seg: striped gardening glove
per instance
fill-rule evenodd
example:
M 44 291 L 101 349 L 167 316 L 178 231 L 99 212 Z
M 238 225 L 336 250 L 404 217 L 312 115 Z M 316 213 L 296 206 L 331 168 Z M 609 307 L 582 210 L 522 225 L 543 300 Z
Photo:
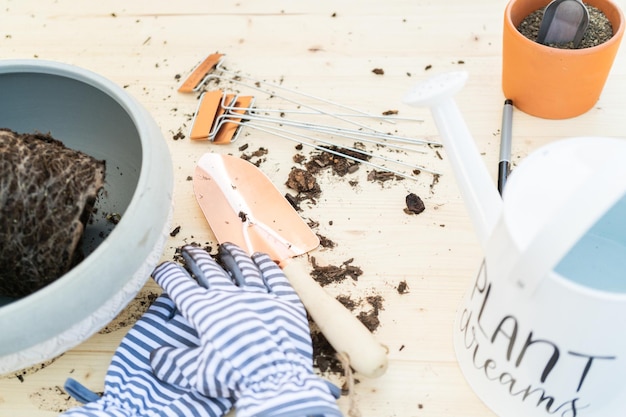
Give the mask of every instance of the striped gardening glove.
M 220 246 L 219 256 L 225 270 L 204 250 L 189 246 L 183 247 L 182 254 L 188 267 L 199 282 L 194 281 L 186 270 L 176 264 L 168 262 L 157 267 L 152 277 L 172 298 L 183 315 L 197 331 L 200 339 L 200 347 L 162 347 L 153 353 L 151 361 L 156 376 L 167 383 L 179 386 L 185 390 L 193 389 L 210 398 L 234 398 L 237 417 L 267 417 L 342 416 L 335 402 L 340 393 L 338 388 L 315 375 L 312 368 L 312 347 L 309 327 L 305 309 L 280 268 L 265 254 L 256 253 L 250 257 L 236 245 L 225 243 Z
M 173 301 L 167 295 L 161 295 L 128 332 L 115 352 L 105 378 L 104 394 L 100 396 L 92 392 L 73 379 L 68 379 L 64 390 L 86 405 L 68 410 L 62 417 L 182 417 L 220 417 L 232 408 L 232 400 L 224 398 L 209 398 L 188 387 L 173 385 L 156 378 L 150 365 L 150 355 L 157 347 L 170 346 L 177 348 L 197 347 L 200 341 L 195 330 L 177 310 Z

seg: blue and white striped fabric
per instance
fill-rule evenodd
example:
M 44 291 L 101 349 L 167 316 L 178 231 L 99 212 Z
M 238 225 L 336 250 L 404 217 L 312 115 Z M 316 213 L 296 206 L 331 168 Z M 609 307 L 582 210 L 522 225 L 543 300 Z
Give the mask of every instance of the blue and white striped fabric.
M 99 398 L 75 381 L 70 379 L 66 384 L 67 391 L 84 400 L 95 399 L 82 407 L 74 408 L 61 415 L 65 417 L 167 417 L 189 416 L 216 417 L 222 416 L 232 408 L 232 401 L 226 398 L 209 398 L 192 389 L 170 384 L 155 377 L 150 364 L 150 354 L 156 349 L 164 346 L 179 347 L 195 347 L 200 343 L 195 330 L 177 310 L 172 300 L 164 294 L 156 299 L 148 310 L 136 323 L 124 338 L 113 357 L 106 376 L 104 394 Z
M 339 394 L 338 388 L 315 375 L 312 368 L 312 348 L 309 325 L 304 307 L 280 268 L 265 254 L 255 254 L 251 257 L 235 245 L 226 243 L 220 246 L 220 258 L 228 273 L 204 250 L 189 246 L 183 248 L 182 253 L 190 270 L 201 285 L 194 281 L 185 269 L 171 262 L 162 264 L 155 271 L 153 278 L 172 298 L 181 312 L 197 331 L 200 338 L 200 347 L 163 347 L 153 352 L 152 365 L 156 375 L 163 380 L 187 390 L 194 389 L 208 397 L 219 398 L 234 397 L 237 417 L 265 417 L 342 416 L 335 401 Z

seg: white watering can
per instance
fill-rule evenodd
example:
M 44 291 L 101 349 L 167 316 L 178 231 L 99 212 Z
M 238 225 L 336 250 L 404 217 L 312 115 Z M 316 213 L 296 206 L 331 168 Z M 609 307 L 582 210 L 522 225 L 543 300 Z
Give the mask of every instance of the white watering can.
M 560 140 L 540 148 L 524 159 L 510 176 L 501 199 L 452 96 L 462 88 L 468 76 L 463 71 L 436 76 L 416 86 L 404 97 L 407 104 L 430 108 L 485 255 L 484 260 L 457 314 L 454 331 L 454 343 L 458 361 L 464 375 L 478 396 L 497 414 L 504 417 L 601 417 L 626 416 L 626 278 L 626 139 L 583 137 Z

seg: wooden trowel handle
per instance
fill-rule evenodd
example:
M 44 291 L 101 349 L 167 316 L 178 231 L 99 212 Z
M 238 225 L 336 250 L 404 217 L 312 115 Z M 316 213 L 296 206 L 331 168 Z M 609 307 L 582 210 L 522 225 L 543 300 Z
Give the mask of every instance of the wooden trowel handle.
M 285 274 L 308 312 L 328 341 L 338 353 L 342 353 L 346 355 L 352 368 L 363 375 L 370 377 L 378 377 L 385 373 L 387 366 L 387 357 L 388 349 L 377 341 L 373 335 L 358 319 L 337 300 L 328 294 L 310 275 L 309 271 L 298 262 L 287 261 L 281 265 Z

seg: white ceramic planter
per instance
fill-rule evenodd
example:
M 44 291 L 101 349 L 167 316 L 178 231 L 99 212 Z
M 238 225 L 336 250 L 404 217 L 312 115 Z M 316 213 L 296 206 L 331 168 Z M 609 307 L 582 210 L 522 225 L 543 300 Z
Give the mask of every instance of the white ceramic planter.
M 99 213 L 120 213 L 121 221 L 114 227 L 100 214 L 85 232 L 83 248 L 87 256 L 82 262 L 52 284 L 24 298 L 8 303 L 0 302 L 0 375 L 52 358 L 85 340 L 113 319 L 139 291 L 160 259 L 170 225 L 173 187 L 173 175 L 170 156 L 162 134 L 153 119 L 143 107 L 120 87 L 95 73 L 62 63 L 37 60 L 0 60 L 0 126 L 20 132 L 49 132 L 68 146 L 105 160 L 107 169 L 105 192 L 96 205 Z

